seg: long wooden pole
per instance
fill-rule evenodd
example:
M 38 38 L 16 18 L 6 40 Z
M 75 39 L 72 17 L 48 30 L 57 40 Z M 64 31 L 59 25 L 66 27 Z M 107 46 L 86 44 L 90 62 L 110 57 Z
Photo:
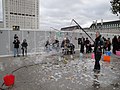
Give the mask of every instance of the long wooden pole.
M 82 31 L 84 31 L 87 36 L 94 42 L 94 41 L 90 36 L 79 24 L 73 19 L 71 20 L 73 21 L 77 24 L 80 29 L 82 29 Z

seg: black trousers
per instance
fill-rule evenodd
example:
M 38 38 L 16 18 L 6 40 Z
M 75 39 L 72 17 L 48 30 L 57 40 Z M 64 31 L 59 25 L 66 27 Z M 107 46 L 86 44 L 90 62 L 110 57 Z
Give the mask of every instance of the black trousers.
M 25 52 L 26 56 L 27 56 L 27 48 L 23 47 L 22 49 L 22 53 L 23 57 Z
M 101 53 L 95 53 L 95 62 L 94 69 L 96 70 L 100 70 L 100 65 Z

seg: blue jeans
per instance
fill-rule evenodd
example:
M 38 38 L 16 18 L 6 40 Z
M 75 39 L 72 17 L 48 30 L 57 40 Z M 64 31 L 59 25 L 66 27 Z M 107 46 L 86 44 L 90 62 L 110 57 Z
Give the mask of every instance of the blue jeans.
M 19 55 L 18 50 L 18 48 L 14 48 L 14 56 L 18 55 L 17 56 Z

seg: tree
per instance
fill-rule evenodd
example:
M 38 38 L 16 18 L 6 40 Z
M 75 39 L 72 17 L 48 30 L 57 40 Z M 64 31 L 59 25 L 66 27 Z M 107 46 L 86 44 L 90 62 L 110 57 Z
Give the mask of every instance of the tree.
M 120 13 L 120 0 L 111 0 L 110 3 L 111 3 L 111 7 L 112 13 L 117 15 L 117 17 Z

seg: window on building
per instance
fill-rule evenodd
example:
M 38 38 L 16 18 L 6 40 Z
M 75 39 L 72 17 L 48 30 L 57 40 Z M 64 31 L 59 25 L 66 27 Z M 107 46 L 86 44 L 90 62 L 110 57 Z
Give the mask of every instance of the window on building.
M 14 15 L 17 15 L 17 13 L 14 13 Z
M 13 14 L 13 12 L 10 12 L 10 14 Z

